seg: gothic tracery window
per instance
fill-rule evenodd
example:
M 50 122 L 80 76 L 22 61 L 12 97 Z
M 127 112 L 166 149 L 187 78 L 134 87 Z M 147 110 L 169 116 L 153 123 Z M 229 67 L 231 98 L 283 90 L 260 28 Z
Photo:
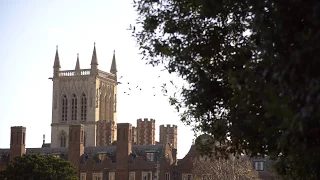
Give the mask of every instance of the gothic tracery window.
M 81 119 L 82 121 L 86 121 L 87 115 L 87 98 L 85 94 L 82 95 L 81 104 Z
M 105 95 L 101 94 L 100 96 L 100 100 L 99 113 L 99 120 L 106 120 L 105 117 Z
M 72 120 L 77 120 L 77 98 L 75 94 L 73 94 L 72 99 Z
M 59 136 L 60 140 L 60 147 L 66 147 L 66 136 L 65 132 L 62 131 L 60 134 L 60 138 Z
M 110 121 L 110 116 L 109 118 L 110 112 L 109 113 L 110 110 L 110 105 L 109 107 L 110 102 L 109 104 L 110 100 L 110 99 L 107 94 L 105 97 L 105 115 L 104 113 L 105 117 L 104 115 L 104 120 Z
M 67 96 L 65 95 L 63 95 L 62 102 L 62 121 L 67 121 L 67 112 L 68 108 L 67 105 L 68 107 Z

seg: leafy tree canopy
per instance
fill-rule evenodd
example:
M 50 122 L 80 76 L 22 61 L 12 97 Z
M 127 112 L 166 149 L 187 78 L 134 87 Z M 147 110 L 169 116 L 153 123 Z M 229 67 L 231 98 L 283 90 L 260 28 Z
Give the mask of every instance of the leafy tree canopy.
M 0 172 L 0 179 L 21 180 L 33 180 L 37 179 L 50 180 L 63 180 L 61 179 L 70 180 L 76 180 L 77 178 L 76 170 L 73 165 L 69 162 L 60 158 L 55 157 L 50 155 L 44 156 L 37 154 L 26 154 L 22 156 L 15 157 L 14 160 L 7 165 L 6 169 Z
M 272 158 L 277 159 L 276 168 L 277 172 L 286 178 L 301 179 L 319 179 L 320 167 L 319 139 L 320 129 L 319 115 L 320 111 L 320 74 L 318 68 L 320 64 L 320 2 L 316 0 L 289 0 L 285 1 L 267 0 L 155 0 L 136 0 L 133 5 L 138 14 L 136 26 L 132 30 L 145 61 L 153 65 L 164 64 L 170 73 L 176 73 L 190 85 L 182 88 L 182 99 L 170 98 L 171 102 L 180 112 L 182 121 L 193 125 L 196 130 L 212 135 L 215 139 L 202 147 L 203 153 L 209 154 L 213 151 L 225 154 L 239 154 L 244 152 L 251 156 L 261 156 L 268 155 Z

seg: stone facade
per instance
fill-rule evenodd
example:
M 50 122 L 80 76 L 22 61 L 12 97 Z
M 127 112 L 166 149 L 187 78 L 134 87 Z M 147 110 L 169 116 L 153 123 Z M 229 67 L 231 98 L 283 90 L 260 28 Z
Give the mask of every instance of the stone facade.
M 96 52 L 96 47 L 94 47 L 90 69 L 80 69 L 79 55 L 76 62 L 76 66 L 74 70 L 61 70 L 59 54 L 57 48 L 55 57 L 53 79 L 52 77 L 53 85 L 52 117 L 51 132 L 51 148 L 68 147 L 68 141 L 63 139 L 68 136 L 68 131 L 69 125 L 76 124 L 83 124 L 84 128 L 85 142 L 84 146 L 92 146 L 110 144 L 116 139 L 116 132 L 111 133 L 109 136 L 100 136 L 96 133 L 99 132 L 97 121 L 105 121 L 115 126 L 108 126 L 112 131 L 116 131 L 117 115 L 116 102 L 117 104 L 117 81 L 115 59 L 115 54 L 113 57 L 110 73 L 98 69 L 98 60 Z M 108 138 L 106 139 L 98 139 L 100 138 Z

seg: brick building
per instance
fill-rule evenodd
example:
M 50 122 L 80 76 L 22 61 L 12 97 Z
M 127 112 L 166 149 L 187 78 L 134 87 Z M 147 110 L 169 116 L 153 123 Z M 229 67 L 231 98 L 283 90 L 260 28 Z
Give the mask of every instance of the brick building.
M 144 120 L 140 119 L 137 120 L 136 134 L 137 142 L 138 145 L 154 145 L 155 143 L 155 120 L 153 119 L 144 118 Z
M 177 136 L 178 130 L 176 125 L 160 125 L 159 142 L 156 143 L 155 136 L 155 120 L 146 118 L 137 120 L 136 126 L 126 123 L 117 123 L 117 71 L 115 53 L 113 55 L 110 72 L 106 72 L 98 69 L 98 60 L 95 46 L 94 46 L 90 69 L 81 69 L 78 55 L 76 62 L 76 66 L 74 70 L 61 70 L 58 48 L 55 55 L 52 80 L 53 84 L 52 118 L 51 131 L 51 143 L 43 143 L 42 147 L 38 148 L 25 148 L 26 140 L 26 128 L 19 126 L 11 127 L 10 149 L 0 149 L 0 170 L 5 168 L 6 164 L 12 160 L 15 156 L 20 156 L 26 153 L 39 153 L 45 155 L 50 154 L 67 160 L 74 164 L 81 180 L 123 180 L 127 179 L 132 180 L 189 180 L 191 177 L 193 162 L 193 158 L 199 158 L 199 154 L 194 145 L 192 145 L 187 155 L 181 160 L 177 160 L 177 145 L 178 141 Z M 265 160 L 257 160 L 253 163 L 263 173 L 265 177 L 269 177 L 265 167 Z

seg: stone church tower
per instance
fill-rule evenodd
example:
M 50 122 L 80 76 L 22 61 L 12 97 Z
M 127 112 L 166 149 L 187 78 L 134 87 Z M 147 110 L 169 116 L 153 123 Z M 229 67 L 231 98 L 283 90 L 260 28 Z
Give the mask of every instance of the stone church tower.
M 68 147 L 69 125 L 73 125 L 82 124 L 84 129 L 84 146 L 97 146 L 97 121 L 101 121 L 108 122 L 114 126 L 109 128 L 116 131 L 117 117 L 117 72 L 115 54 L 113 56 L 110 72 L 105 72 L 98 69 L 98 60 L 96 52 L 96 48 L 94 45 L 90 69 L 80 69 L 79 55 L 77 58 L 76 65 L 74 70 L 61 70 L 58 48 L 57 48 L 54 61 L 53 72 L 53 96 L 52 113 L 51 136 L 51 148 L 64 147 Z M 111 139 L 115 141 L 117 133 L 113 131 Z

